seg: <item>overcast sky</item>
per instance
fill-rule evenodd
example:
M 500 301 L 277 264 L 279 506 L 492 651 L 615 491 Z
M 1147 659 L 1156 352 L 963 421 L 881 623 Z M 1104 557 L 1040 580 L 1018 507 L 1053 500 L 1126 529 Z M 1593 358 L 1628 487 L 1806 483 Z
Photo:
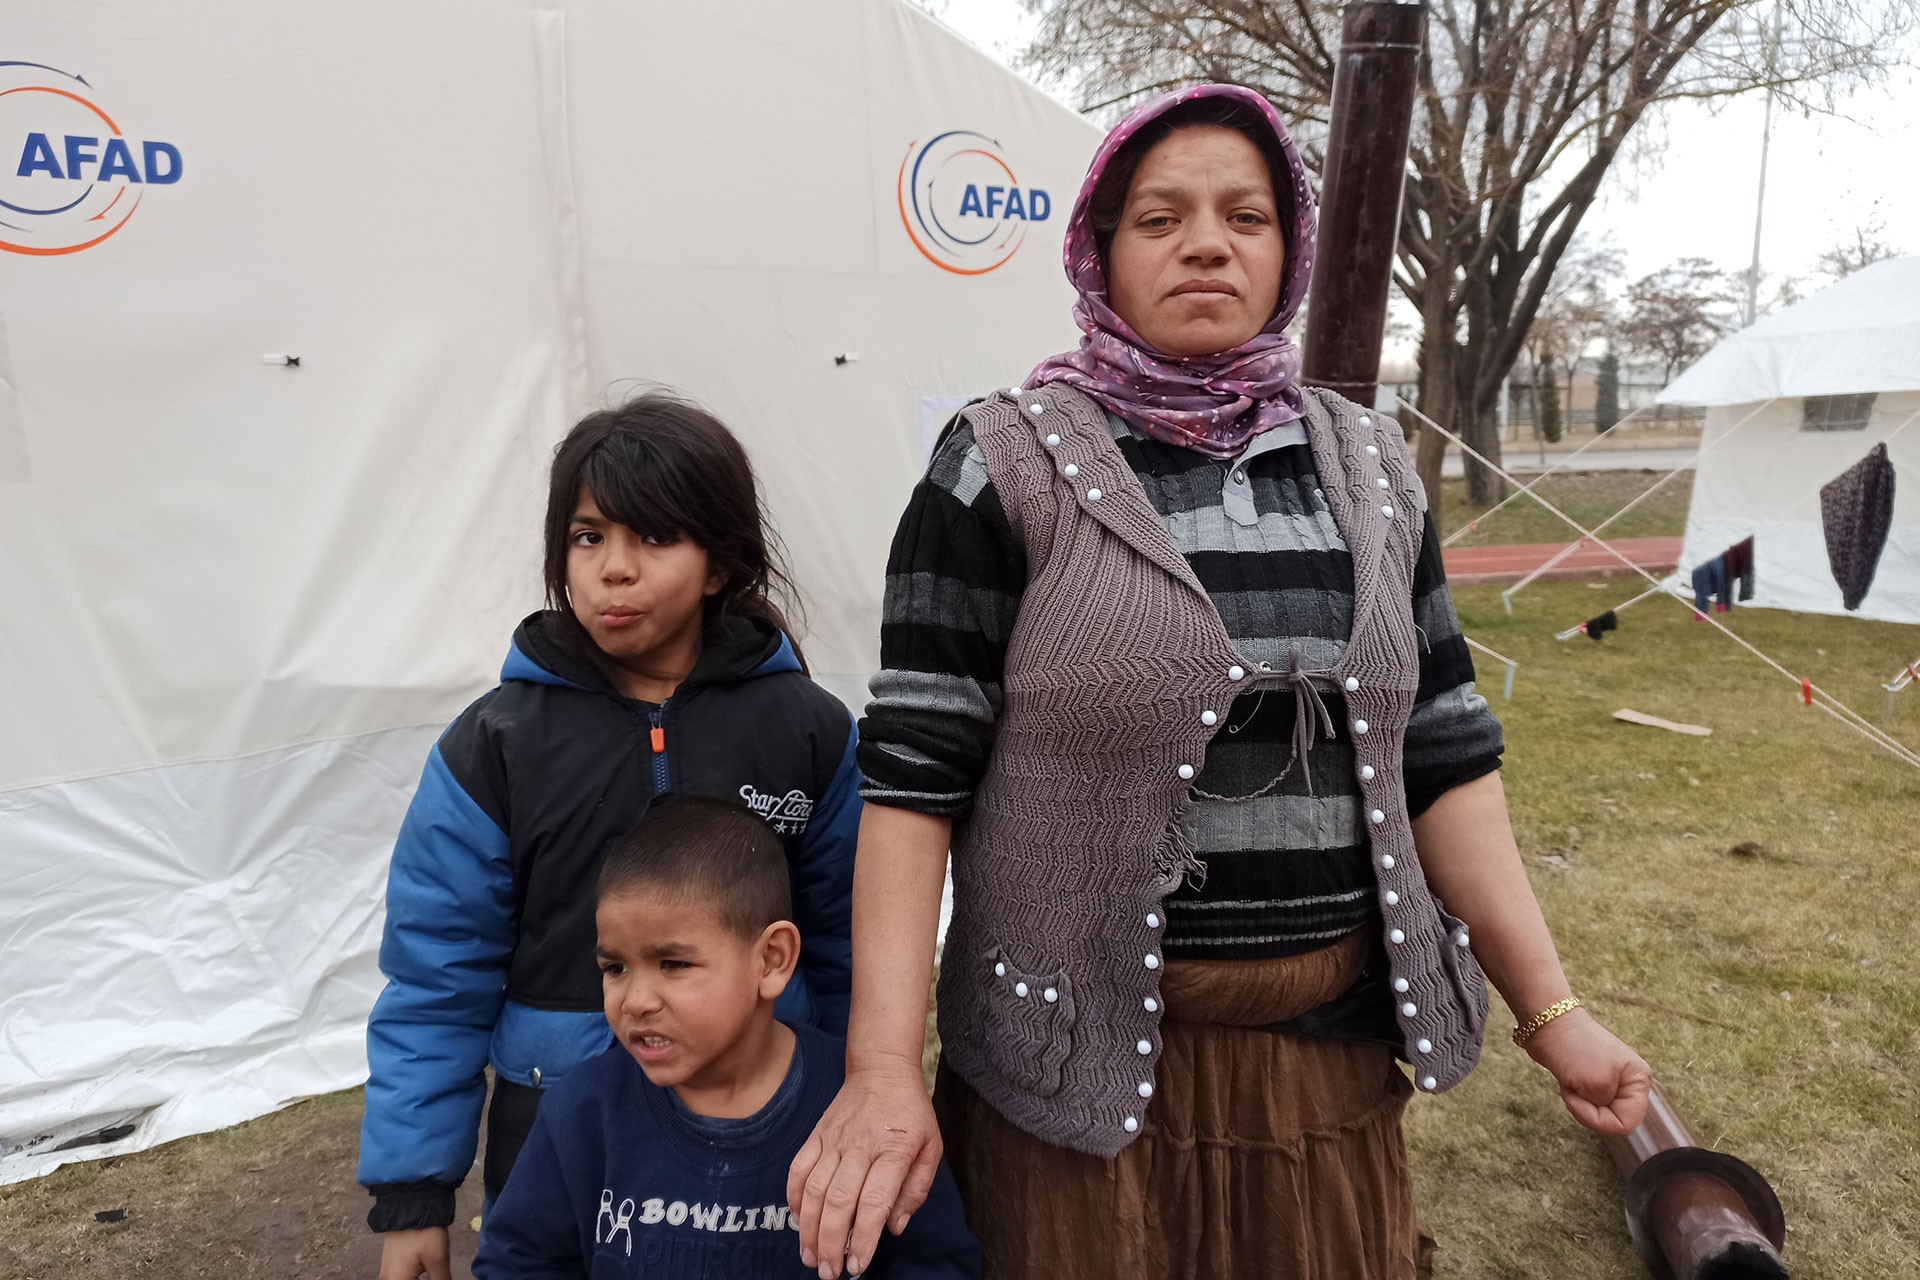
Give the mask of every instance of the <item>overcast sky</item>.
M 1768 279 L 1786 274 L 1812 277 L 1821 251 L 1878 219 L 1882 238 L 1904 253 L 1920 254 L 1920 74 L 1907 70 L 1878 90 L 1857 94 L 1843 106 L 1849 118 L 1803 118 L 1775 109 L 1769 154 L 1761 268 Z M 1694 103 L 1676 106 L 1646 134 L 1637 155 L 1616 164 L 1601 199 L 1582 223 L 1586 238 L 1611 240 L 1625 255 L 1625 280 L 1634 279 L 1688 256 L 1705 257 L 1726 270 L 1745 270 L 1752 248 L 1763 114 L 1760 94 L 1722 105 L 1717 115 Z M 1018 0 L 929 0 L 926 7 L 985 51 L 1010 62 L 1029 39 L 1035 25 Z

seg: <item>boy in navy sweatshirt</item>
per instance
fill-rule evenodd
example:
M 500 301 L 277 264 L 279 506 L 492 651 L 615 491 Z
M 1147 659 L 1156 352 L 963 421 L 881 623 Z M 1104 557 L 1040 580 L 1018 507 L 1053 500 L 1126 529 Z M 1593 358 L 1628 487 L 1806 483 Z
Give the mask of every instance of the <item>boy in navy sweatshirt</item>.
M 546 1096 L 510 1178 L 484 1224 L 473 1274 L 481 1280 L 746 1277 L 808 1278 L 785 1197 L 789 1165 L 843 1082 L 844 1045 L 823 1031 L 776 1021 L 773 1006 L 794 972 L 801 941 L 791 917 L 789 867 L 779 836 L 746 808 L 720 800 L 683 796 L 657 804 L 609 850 L 600 876 L 596 919 L 605 1011 L 617 1043 L 572 1072 Z M 966 1225 L 955 1185 L 943 1165 L 927 1200 L 902 1235 L 885 1239 L 866 1275 L 894 1280 L 972 1280 L 979 1275 L 979 1248 Z

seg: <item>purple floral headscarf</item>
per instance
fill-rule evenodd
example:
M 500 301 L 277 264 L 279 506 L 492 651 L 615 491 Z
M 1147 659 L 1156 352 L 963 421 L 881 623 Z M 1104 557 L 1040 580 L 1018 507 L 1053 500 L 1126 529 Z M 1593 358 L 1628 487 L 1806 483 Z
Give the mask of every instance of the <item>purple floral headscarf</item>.
M 1293 142 L 1270 102 L 1252 90 L 1234 85 L 1208 84 L 1176 91 L 1131 111 L 1108 135 L 1093 160 L 1074 207 L 1065 240 L 1064 260 L 1068 277 L 1079 295 L 1073 314 L 1084 335 L 1078 349 L 1049 357 L 1027 377 L 1028 386 L 1057 381 L 1073 385 L 1152 438 L 1224 459 L 1238 456 L 1254 436 L 1303 416 L 1303 396 L 1297 384 L 1301 352 L 1283 331 L 1305 301 L 1314 253 L 1317 222 L 1313 193 Z M 1179 104 L 1207 97 L 1229 98 L 1251 107 L 1272 127 L 1289 172 L 1272 174 L 1283 210 L 1288 202 L 1282 184 L 1291 184 L 1292 227 L 1285 228 L 1286 255 L 1277 312 L 1254 338 L 1239 346 L 1210 356 L 1170 357 L 1157 352 L 1109 307 L 1107 284 L 1089 214 L 1092 197 L 1111 159 L 1141 128 Z

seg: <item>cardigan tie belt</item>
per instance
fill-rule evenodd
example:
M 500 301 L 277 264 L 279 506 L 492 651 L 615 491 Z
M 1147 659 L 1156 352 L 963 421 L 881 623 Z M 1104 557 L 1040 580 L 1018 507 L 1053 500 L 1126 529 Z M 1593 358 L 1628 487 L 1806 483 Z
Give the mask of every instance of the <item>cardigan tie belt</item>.
M 1333 675 L 1329 670 L 1303 670 L 1300 645 L 1291 646 L 1291 664 L 1286 672 L 1275 672 L 1265 665 L 1258 668 L 1252 682 L 1254 687 L 1262 692 L 1271 687 L 1285 687 L 1295 695 L 1295 709 L 1290 758 L 1282 771 L 1257 791 L 1239 796 L 1219 796 L 1194 786 L 1192 794 L 1208 800 L 1241 803 L 1267 796 L 1290 774 L 1295 764 L 1300 765 L 1309 795 L 1313 795 L 1309 755 L 1316 741 L 1315 726 L 1320 729 L 1319 738 L 1330 740 L 1336 736 L 1334 721 L 1321 696 L 1318 680 L 1331 686 Z

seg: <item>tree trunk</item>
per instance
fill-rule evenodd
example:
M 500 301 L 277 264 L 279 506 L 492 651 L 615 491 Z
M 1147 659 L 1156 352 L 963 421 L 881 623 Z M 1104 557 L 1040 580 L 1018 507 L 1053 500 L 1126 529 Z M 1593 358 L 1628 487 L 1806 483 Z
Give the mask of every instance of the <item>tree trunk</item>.
M 1437 304 L 1430 302 L 1423 319 L 1421 379 L 1418 397 L 1420 412 L 1435 422 L 1453 429 L 1456 380 L 1455 349 L 1445 314 L 1444 290 L 1433 290 L 1438 295 Z M 1442 470 L 1448 442 L 1440 433 L 1422 426 L 1419 435 L 1417 469 L 1436 527 L 1440 526 L 1442 503 Z
M 1490 463 L 1499 465 L 1502 456 L 1497 417 L 1498 383 L 1489 394 L 1479 392 L 1480 353 L 1470 340 L 1466 343 L 1453 342 L 1454 388 L 1455 396 L 1453 430 L 1469 446 Z M 1479 507 L 1493 506 L 1506 496 L 1505 482 L 1491 467 L 1463 451 L 1463 461 L 1469 501 Z

